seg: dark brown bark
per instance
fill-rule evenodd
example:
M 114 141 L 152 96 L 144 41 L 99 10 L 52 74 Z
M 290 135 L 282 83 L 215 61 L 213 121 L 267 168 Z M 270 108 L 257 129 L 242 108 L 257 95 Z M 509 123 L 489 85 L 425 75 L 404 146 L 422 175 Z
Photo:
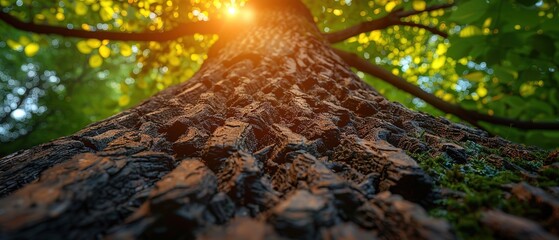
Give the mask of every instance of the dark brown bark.
M 226 238 L 257 239 L 278 237 L 316 239 L 320 238 L 443 239 L 455 238 L 448 223 L 428 217 L 423 207 L 439 197 L 430 178 L 406 152 L 447 152 L 459 162 L 465 157 L 458 146 L 470 141 L 501 151 L 502 155 L 532 157 L 532 151 L 497 138 L 488 137 L 485 132 L 409 110 L 398 104 L 387 101 L 373 89 L 358 79 L 326 43 L 307 16 L 285 3 L 284 9 L 276 6 L 262 12 L 255 24 L 232 24 L 239 27 L 223 34 L 199 72 L 186 83 L 167 89 L 136 107 L 88 127 L 73 135 L 0 159 L 0 238 L 49 238 L 58 239 L 183 238 L 222 239 Z

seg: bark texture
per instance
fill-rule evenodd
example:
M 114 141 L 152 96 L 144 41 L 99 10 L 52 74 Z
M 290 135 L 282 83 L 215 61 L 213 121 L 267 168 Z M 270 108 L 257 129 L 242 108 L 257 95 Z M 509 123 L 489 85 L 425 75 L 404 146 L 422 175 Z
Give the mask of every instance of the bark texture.
M 76 134 L 8 156 L 0 160 L 0 239 L 32 238 L 73 239 L 172 238 L 235 239 L 292 238 L 317 239 L 454 239 L 454 234 L 447 222 L 429 217 L 424 208 L 440 196 L 431 179 L 407 153 L 445 152 L 456 161 L 466 161 L 467 155 L 460 146 L 468 141 L 499 150 L 502 156 L 532 156 L 529 150 L 489 136 L 485 132 L 409 110 L 396 103 L 389 102 L 357 77 L 330 48 L 311 22 L 292 8 L 282 11 L 268 12 L 255 24 L 224 34 L 199 72 L 187 82 L 164 91 L 130 110 L 89 126 Z M 485 218 L 487 222 L 498 222 L 505 217 L 492 211 Z

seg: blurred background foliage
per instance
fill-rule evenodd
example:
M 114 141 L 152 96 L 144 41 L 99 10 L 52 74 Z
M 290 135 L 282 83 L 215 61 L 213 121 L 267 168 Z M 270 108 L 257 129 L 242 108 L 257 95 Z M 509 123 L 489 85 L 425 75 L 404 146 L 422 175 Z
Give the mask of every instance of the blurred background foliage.
M 450 34 L 447 39 L 422 29 L 408 26 L 395 26 L 358 35 L 335 46 L 353 52 L 401 77 L 444 100 L 466 108 L 493 115 L 530 121 L 559 121 L 559 39 L 558 0 L 463 0 L 456 2 L 454 7 L 410 16 L 406 20 L 434 27 Z M 72 133 L 93 122 L 101 120 L 136 104 L 166 87 L 186 81 L 194 74 L 207 57 L 206 52 L 217 39 L 216 35 L 193 35 L 166 42 L 132 42 L 69 38 L 52 35 L 39 35 L 17 30 L 0 21 L 0 156 Z M 72 1 L 68 0 L 0 0 L 1 10 L 28 22 L 92 31 L 109 31 L 132 32 L 169 30 L 182 23 L 227 18 L 245 5 L 245 1 L 225 0 L 129 0 L 125 1 L 97 0 Z M 321 1 L 303 0 L 311 10 L 320 29 L 327 33 L 343 29 L 363 21 L 371 21 L 399 8 L 420 10 L 435 4 L 449 3 L 445 1 L 406 0 L 390 1 L 341 0 Z M 492 133 L 517 142 L 549 148 L 559 147 L 559 132 L 539 130 L 528 131 L 486 124 L 484 127 Z M 388 98 L 411 108 L 439 116 L 444 114 L 421 100 L 368 75 L 358 72 L 359 76 L 372 85 Z M 451 116 L 444 116 L 456 121 L 461 121 Z

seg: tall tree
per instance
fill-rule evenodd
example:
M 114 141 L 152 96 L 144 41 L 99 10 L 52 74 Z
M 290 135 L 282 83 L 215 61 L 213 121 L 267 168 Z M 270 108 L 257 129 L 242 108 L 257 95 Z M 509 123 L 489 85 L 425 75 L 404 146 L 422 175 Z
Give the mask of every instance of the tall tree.
M 3 20 L 15 27 L 33 32 L 102 39 L 163 41 L 183 34 L 217 32 L 220 37 L 210 50 L 203 66 L 189 81 L 166 89 L 135 107 L 87 127 L 75 134 L 0 159 L 0 237 L 7 238 L 194 238 L 260 238 L 279 237 L 312 239 L 319 238 L 388 238 L 451 239 L 456 237 L 453 227 L 461 237 L 490 236 L 552 239 L 558 233 L 557 154 L 519 145 L 491 136 L 484 131 L 410 110 L 396 103 L 388 101 L 351 71 L 350 66 L 385 79 L 447 112 L 454 114 L 475 125 L 480 121 L 509 124 L 520 128 L 557 128 L 557 123 L 537 123 L 504 119 L 469 111 L 443 101 L 354 55 L 331 47 L 333 43 L 367 31 L 395 25 L 422 27 L 436 34 L 445 34 L 436 29 L 403 21 L 403 17 L 452 6 L 447 4 L 415 10 L 395 10 L 384 18 L 324 36 L 316 26 L 308 9 L 298 0 L 252 0 L 247 7 L 251 13 L 232 21 L 191 23 L 162 33 L 96 33 L 25 23 L 6 13 L 0 13 Z M 431 215 L 447 218 L 438 220 L 428 215 L 425 209 L 431 210 Z

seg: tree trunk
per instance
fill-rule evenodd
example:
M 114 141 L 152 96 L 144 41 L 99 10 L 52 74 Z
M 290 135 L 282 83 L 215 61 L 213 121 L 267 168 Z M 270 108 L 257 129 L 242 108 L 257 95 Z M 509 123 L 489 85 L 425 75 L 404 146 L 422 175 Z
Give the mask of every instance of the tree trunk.
M 3 158 L 0 162 L 0 238 L 51 238 L 56 239 L 127 238 L 235 238 L 258 239 L 266 237 L 329 238 L 334 239 L 351 237 L 358 239 L 377 237 L 389 239 L 420 238 L 455 238 L 447 222 L 429 218 L 423 208 L 439 196 L 430 178 L 407 153 L 446 152 L 457 161 L 466 161 L 459 145 L 472 141 L 487 147 L 500 149 L 503 156 L 531 156 L 531 152 L 498 138 L 488 137 L 485 132 L 409 110 L 396 103 L 389 102 L 357 77 L 330 48 L 302 8 L 286 4 L 258 11 L 256 24 L 234 23 L 234 31 L 225 31 L 198 73 L 186 83 L 165 90 L 136 107 L 90 126 L 75 134 Z

